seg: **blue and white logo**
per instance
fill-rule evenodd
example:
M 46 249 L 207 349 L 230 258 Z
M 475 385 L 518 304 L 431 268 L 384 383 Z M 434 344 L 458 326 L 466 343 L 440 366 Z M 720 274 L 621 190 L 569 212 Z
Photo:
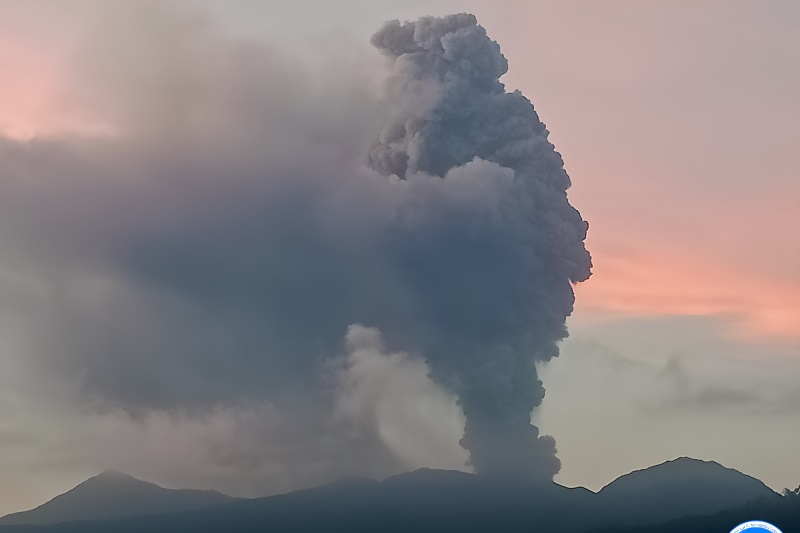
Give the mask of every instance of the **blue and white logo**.
M 782 533 L 780 529 L 769 523 L 761 521 L 750 521 L 740 525 L 733 529 L 730 533 L 739 533 L 743 532 L 750 533 Z

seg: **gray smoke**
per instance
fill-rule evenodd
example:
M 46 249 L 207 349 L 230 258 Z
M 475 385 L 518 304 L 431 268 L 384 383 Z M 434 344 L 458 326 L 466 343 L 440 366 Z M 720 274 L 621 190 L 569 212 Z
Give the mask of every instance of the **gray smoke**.
M 469 14 L 385 25 L 371 40 L 390 62 L 382 96 L 374 97 L 356 69 L 337 64 L 315 79 L 258 43 L 232 43 L 200 24 L 178 24 L 153 3 L 145 26 L 113 32 L 114 46 L 93 46 L 99 78 L 82 95 L 114 120 L 119 134 L 107 139 L 61 138 L 23 143 L 0 138 L 0 242 L 3 291 L 14 278 L 14 296 L 3 301 L 28 329 L 15 332 L 26 351 L 58 379 L 76 376 L 88 410 L 121 409 L 137 418 L 151 411 L 189 413 L 247 401 L 276 404 L 307 439 L 328 443 L 330 391 L 320 376 L 321 361 L 342 356 L 348 328 L 356 323 L 379 331 L 387 350 L 426 358 L 434 381 L 458 397 L 467 421 L 462 441 L 477 472 L 549 479 L 559 470 L 553 438 L 541 436 L 529 417 L 545 396 L 535 365 L 556 356 L 574 300 L 572 284 L 589 278 L 591 262 L 583 244 L 588 226 L 566 199 L 570 181 L 532 105 L 519 92 L 507 93 L 499 79 L 508 68 L 499 48 Z M 340 436 L 333 465 L 369 461 L 396 468 L 376 431 L 366 431 L 359 442 Z M 236 461 L 250 471 L 263 454 L 254 453 Z M 307 448 L 286 444 L 286 454 Z M 344 461 L 347 450 L 362 450 Z
M 370 164 L 378 172 L 411 180 L 422 179 L 452 181 L 454 195 L 480 181 L 483 200 L 490 196 L 492 205 L 466 212 L 447 211 L 419 234 L 402 235 L 392 247 L 413 291 L 422 303 L 412 338 L 423 348 L 436 378 L 457 393 L 467 421 L 462 445 L 470 451 L 471 462 L 478 472 L 521 474 L 550 479 L 560 469 L 553 438 L 540 436 L 537 428 L 530 423 L 531 412 L 544 398 L 544 389 L 537 377 L 535 362 L 546 362 L 558 354 L 558 342 L 567 336 L 565 321 L 575 303 L 571 284 L 590 277 L 591 259 L 583 245 L 588 225 L 568 202 L 566 191 L 571 184 L 560 156 L 547 140 L 548 132 L 529 101 L 519 92 L 507 93 L 499 79 L 507 70 L 507 60 L 471 14 L 461 14 L 442 18 L 424 18 L 412 23 L 389 22 L 371 40 L 393 63 L 386 87 L 387 111 L 379 142 L 370 152 Z

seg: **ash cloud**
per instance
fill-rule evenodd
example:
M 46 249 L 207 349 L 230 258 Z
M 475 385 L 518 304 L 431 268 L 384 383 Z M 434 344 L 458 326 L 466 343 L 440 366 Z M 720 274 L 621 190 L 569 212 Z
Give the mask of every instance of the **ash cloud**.
M 424 303 L 415 315 L 425 318 L 403 337 L 416 339 L 431 364 L 435 377 L 457 393 L 467 419 L 463 443 L 477 471 L 498 474 L 518 473 L 548 480 L 559 470 L 553 439 L 541 436 L 530 422 L 530 412 L 543 401 L 544 391 L 534 364 L 547 361 L 558 354 L 557 342 L 566 337 L 565 320 L 572 310 L 574 299 L 572 284 L 589 278 L 591 262 L 583 244 L 588 226 L 567 200 L 566 191 L 570 184 L 560 156 L 547 140 L 548 132 L 529 101 L 519 92 L 507 93 L 499 79 L 509 67 L 497 43 L 489 39 L 473 15 L 462 14 L 441 18 L 424 18 L 412 23 L 389 22 L 371 41 L 392 61 L 386 86 L 387 114 L 379 140 L 370 153 L 370 163 L 381 175 L 395 175 L 413 182 L 439 178 L 454 186 L 442 196 L 456 197 L 479 182 L 481 203 L 462 210 L 451 206 L 435 206 L 435 220 L 421 230 L 425 235 L 404 236 L 390 250 L 405 267 L 410 290 Z
M 213 422 L 221 406 L 249 400 L 291 414 L 294 435 L 333 434 L 335 442 L 349 442 L 331 425 L 325 406 L 341 396 L 341 382 L 330 384 L 326 368 L 345 351 L 385 353 L 412 366 L 386 375 L 419 376 L 421 360 L 443 396 L 429 395 L 436 406 L 455 396 L 466 420 L 462 443 L 478 473 L 549 479 L 560 469 L 553 442 L 529 422 L 545 394 L 535 366 L 556 356 L 574 300 L 572 285 L 589 277 L 591 262 L 583 244 L 588 226 L 567 200 L 568 175 L 531 103 L 518 92 L 507 93 L 499 79 L 508 68 L 498 46 L 470 14 L 385 25 L 371 40 L 389 64 L 382 92 L 372 92 L 369 75 L 348 67 L 344 84 L 329 73 L 311 75 L 264 44 L 232 40 L 172 9 L 149 11 L 93 59 L 101 74 L 85 92 L 114 123 L 115 135 L 103 139 L 63 138 L 27 142 L 0 140 L 0 248 L 3 252 L 3 288 L 14 286 L 14 313 L 27 326 L 16 333 L 20 352 L 35 359 L 53 376 L 74 376 L 82 408 L 151 422 L 161 435 L 172 416 L 151 414 L 206 412 Z M 365 412 L 369 428 L 356 456 L 373 457 L 376 471 L 425 460 L 418 444 L 384 438 L 380 414 Z M 428 422 L 401 423 L 399 433 L 431 427 Z M 141 42 L 160 53 L 139 55 Z M 356 357 L 349 371 L 366 368 Z

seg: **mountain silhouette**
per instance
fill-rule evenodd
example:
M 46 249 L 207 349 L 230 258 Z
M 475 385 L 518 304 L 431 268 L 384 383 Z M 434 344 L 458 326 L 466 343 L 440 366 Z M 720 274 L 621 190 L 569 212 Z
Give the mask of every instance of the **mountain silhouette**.
M 234 499 L 218 492 L 182 489 L 178 490 L 166 489 L 152 483 L 142 481 L 131 476 L 114 470 L 109 470 L 87 480 L 65 493 L 32 510 L 10 514 L 0 518 L 0 525 L 32 524 L 41 525 L 80 520 L 97 520 L 186 511 L 217 504 L 232 502 Z
M 623 528 L 615 527 L 596 530 L 592 533 L 692 533 L 727 532 L 733 530 L 737 525 L 756 519 L 773 524 L 785 533 L 800 531 L 800 487 L 796 490 L 788 493 L 782 497 L 761 499 L 750 502 L 734 509 L 722 511 L 712 515 L 689 516 L 670 521 L 664 524 Z
M 727 468 L 715 462 L 683 457 L 624 475 L 604 487 L 598 494 L 602 507 L 608 511 L 614 513 L 614 522 L 621 524 L 631 524 L 662 523 L 682 516 L 705 515 L 737 507 L 757 499 L 777 497 L 776 493 L 760 481 L 735 470 Z
M 457 529 L 461 531 L 530 531 L 540 527 L 556 527 L 565 533 L 582 531 L 590 522 L 588 513 L 572 513 L 573 509 L 590 505 L 594 494 L 586 489 L 570 489 L 553 483 L 543 484 L 488 478 L 455 471 L 423 469 L 389 478 L 381 482 L 367 479 L 350 479 L 323 486 L 275 496 L 239 501 L 189 512 L 109 521 L 73 522 L 46 526 L 36 530 L 45 533 L 97 533 L 170 532 L 175 531 L 243 533 L 268 531 L 275 532 L 348 531 L 353 532 L 447 531 Z M 22 528 L 0 528 L 0 533 L 28 531 Z
M 621 531 L 629 527 L 663 523 L 692 514 L 710 514 L 761 498 L 781 498 L 758 480 L 713 463 L 683 458 L 623 476 L 597 493 L 584 488 L 569 488 L 553 483 L 536 483 L 519 479 L 496 478 L 455 471 L 423 469 L 391 477 L 383 481 L 356 478 L 343 480 L 325 486 L 251 500 L 239 500 L 194 510 L 159 508 L 163 515 L 111 520 L 72 522 L 38 528 L 43 533 L 115 533 L 187 531 L 245 533 L 268 530 L 272 532 L 335 531 L 362 532 L 379 530 L 383 532 L 418 531 L 502 531 L 506 532 L 555 531 L 562 533 L 580 533 L 597 530 Z M 0 533 L 15 533 L 26 529 L 0 527 Z

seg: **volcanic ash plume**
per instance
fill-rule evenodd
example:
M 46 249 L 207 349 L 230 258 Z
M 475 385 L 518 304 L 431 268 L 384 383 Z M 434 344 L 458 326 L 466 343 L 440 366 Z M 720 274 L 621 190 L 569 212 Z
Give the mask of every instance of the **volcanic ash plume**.
M 387 105 L 379 140 L 370 151 L 369 160 L 373 170 L 419 189 L 421 182 L 440 182 L 429 187 L 429 196 L 450 198 L 430 208 L 433 201 L 419 202 L 434 212 L 418 235 L 399 234 L 390 250 L 399 255 L 406 279 L 421 301 L 411 335 L 427 357 L 435 379 L 457 394 L 467 420 L 462 445 L 470 452 L 470 462 L 478 473 L 550 480 L 560 469 L 553 438 L 541 435 L 530 419 L 532 410 L 540 404 L 545 394 L 534 364 L 548 361 L 559 353 L 557 343 L 567 336 L 565 321 L 575 304 L 572 284 L 590 277 L 591 259 L 584 246 L 588 225 L 566 199 L 570 180 L 532 104 L 519 92 L 507 93 L 499 79 L 507 70 L 507 60 L 471 14 L 462 14 L 439 18 L 424 18 L 412 23 L 389 22 L 371 40 L 392 64 L 384 95 Z
M 252 478 L 256 494 L 329 481 L 343 475 L 385 476 L 404 468 L 453 465 L 453 425 L 442 424 L 457 397 L 465 419 L 462 443 L 478 473 L 550 480 L 559 469 L 553 438 L 541 436 L 529 417 L 545 396 L 535 365 L 556 356 L 574 300 L 572 284 L 589 278 L 591 263 L 583 244 L 588 226 L 567 200 L 568 177 L 533 107 L 519 92 L 508 94 L 499 79 L 508 69 L 504 56 L 471 14 L 388 24 L 372 38 L 388 64 L 383 94 L 373 95 L 372 76 L 331 56 L 330 69 L 310 72 L 266 43 L 244 42 L 183 12 L 184 3 L 148 2 L 143 16 L 120 16 L 105 40 L 87 47 L 87 79 L 75 80 L 80 102 L 112 125 L 113 135 L 100 138 L 65 137 L 26 143 L 0 138 L 0 281 L 15 280 L 20 295 L 0 300 L 0 313 L 19 318 L 10 352 L 47 369 L 45 384 L 26 389 L 68 391 L 78 418 L 96 411 L 104 428 L 108 413 L 132 435 L 152 435 L 159 443 L 134 448 L 153 451 L 142 464 L 161 465 L 168 449 L 215 485 L 220 471 L 233 483 Z M 114 430 L 97 447 L 116 455 L 123 432 Z M 326 379 L 344 351 L 350 350 L 341 379 Z

